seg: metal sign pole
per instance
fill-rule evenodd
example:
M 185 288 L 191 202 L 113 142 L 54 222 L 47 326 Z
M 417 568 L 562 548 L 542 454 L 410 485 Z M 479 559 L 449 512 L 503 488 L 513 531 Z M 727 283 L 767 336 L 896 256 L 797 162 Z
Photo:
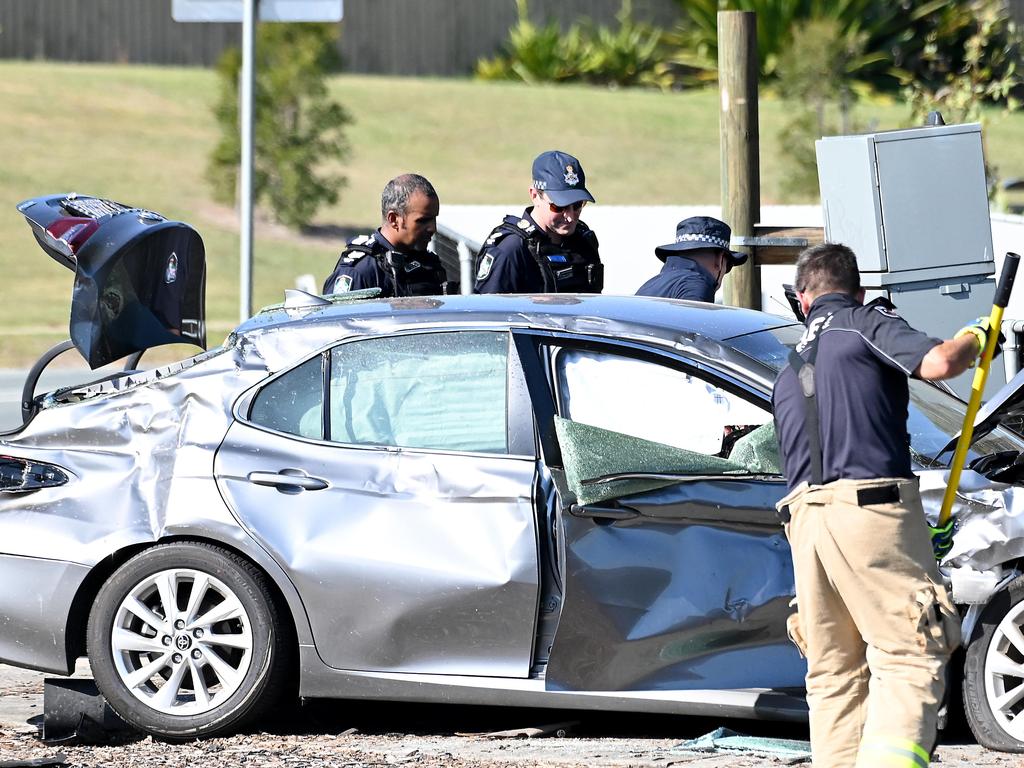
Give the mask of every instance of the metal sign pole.
M 242 27 L 242 62 L 240 90 L 241 136 L 240 185 L 240 322 L 248 319 L 252 313 L 253 221 L 253 210 L 252 187 L 254 144 L 253 115 L 255 32 L 259 0 L 244 0 Z
M 337 22 L 343 19 L 343 0 L 172 0 L 172 17 L 179 22 L 242 22 L 242 65 L 239 88 L 240 138 L 240 165 L 238 197 L 240 213 L 240 320 L 244 322 L 252 315 L 253 264 L 253 204 L 252 189 L 254 146 L 254 125 L 255 32 L 257 20 L 276 22 Z

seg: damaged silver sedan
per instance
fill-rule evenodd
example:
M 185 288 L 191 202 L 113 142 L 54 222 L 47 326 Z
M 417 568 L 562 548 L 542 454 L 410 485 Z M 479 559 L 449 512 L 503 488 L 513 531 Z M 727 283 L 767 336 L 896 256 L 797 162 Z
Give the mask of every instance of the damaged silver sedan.
M 774 315 L 717 306 L 631 297 L 549 295 L 379 299 L 353 294 L 325 299 L 303 295 L 258 313 L 212 350 L 168 367 L 125 373 L 26 400 L 26 423 L 0 441 L 0 629 L 0 662 L 65 674 L 87 653 L 98 685 L 118 715 L 162 739 L 187 739 L 232 731 L 258 718 L 281 696 L 382 699 L 620 710 L 804 720 L 803 661 L 784 633 L 794 591 L 790 551 L 773 506 L 784 493 L 770 409 L 770 387 L 801 327 Z M 1014 494 L 1024 437 L 1003 426 L 994 407 L 979 431 L 960 509 L 962 528 L 946 564 L 969 638 L 963 682 L 968 716 L 982 744 L 1024 750 L 1024 663 L 1024 526 Z M 148 241 L 157 215 L 124 206 L 79 215 L 131 229 L 116 259 L 89 255 L 90 244 L 56 222 L 90 207 L 60 196 L 22 204 L 41 245 L 77 272 L 71 341 L 93 363 L 164 341 L 131 339 L 120 317 L 202 343 L 202 305 L 153 285 L 203 274 L 201 246 L 186 231 L 171 249 Z M 963 403 L 934 386 L 913 381 L 910 432 L 926 492 L 941 485 L 946 449 L 963 419 Z

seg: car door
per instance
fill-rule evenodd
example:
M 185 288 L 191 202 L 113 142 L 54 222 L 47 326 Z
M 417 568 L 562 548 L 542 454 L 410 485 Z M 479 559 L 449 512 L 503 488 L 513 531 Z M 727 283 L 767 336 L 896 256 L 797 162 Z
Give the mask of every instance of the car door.
M 516 335 L 539 421 L 544 459 L 558 487 L 561 560 L 564 600 L 546 674 L 546 687 L 558 690 L 656 690 L 673 689 L 802 688 L 805 666 L 784 632 L 794 588 L 790 550 L 773 506 L 786 492 L 779 470 L 771 415 L 763 397 L 720 372 L 641 347 L 598 340 L 525 333 Z
M 537 529 L 531 495 L 536 469 L 532 420 L 520 369 L 509 361 L 509 334 L 504 331 L 450 331 L 365 338 L 340 344 L 278 376 L 242 399 L 215 464 L 221 490 L 240 521 L 289 573 L 302 597 L 320 656 L 331 667 L 359 670 L 523 677 L 529 673 L 538 600 Z

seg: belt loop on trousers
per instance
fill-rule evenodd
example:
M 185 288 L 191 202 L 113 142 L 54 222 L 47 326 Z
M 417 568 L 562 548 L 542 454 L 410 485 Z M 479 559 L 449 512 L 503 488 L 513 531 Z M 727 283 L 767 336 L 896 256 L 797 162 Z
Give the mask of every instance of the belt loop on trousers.
M 901 499 L 899 487 L 897 484 L 887 484 L 887 485 L 857 489 L 856 494 L 858 506 L 864 506 L 899 503 Z
M 890 483 L 885 485 L 853 489 L 846 489 L 830 487 L 817 487 L 808 489 L 813 495 L 810 501 L 819 505 L 829 503 L 835 499 L 849 500 L 862 507 L 866 506 L 897 503 L 901 501 L 900 485 L 896 483 Z M 791 521 L 792 515 L 791 504 L 785 504 L 776 508 L 776 517 L 781 524 L 787 524 Z

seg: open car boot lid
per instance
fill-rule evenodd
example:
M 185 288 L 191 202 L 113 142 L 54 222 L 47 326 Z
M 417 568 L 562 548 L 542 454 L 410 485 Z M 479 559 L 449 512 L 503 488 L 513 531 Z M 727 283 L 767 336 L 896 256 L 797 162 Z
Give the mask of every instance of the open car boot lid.
M 1022 370 L 985 402 L 976 415 L 972 437 L 972 444 L 991 433 L 997 426 L 1002 426 L 1024 436 L 1024 370 Z M 962 432 L 958 432 L 946 445 L 936 458 L 952 450 Z
M 182 222 L 169 220 L 158 213 L 99 198 L 72 193 L 34 198 L 19 203 L 17 209 L 24 215 L 39 245 L 50 257 L 75 273 L 70 312 L 70 337 L 75 346 L 93 369 L 140 351 L 163 344 L 190 343 L 205 349 L 205 252 L 201 237 L 193 228 Z
M 1024 424 L 1024 371 L 1020 371 L 1008 382 L 1002 387 L 980 408 L 975 421 L 974 434 L 974 440 L 989 433 L 998 426 L 1002 426 L 1022 434 L 1022 424 Z

